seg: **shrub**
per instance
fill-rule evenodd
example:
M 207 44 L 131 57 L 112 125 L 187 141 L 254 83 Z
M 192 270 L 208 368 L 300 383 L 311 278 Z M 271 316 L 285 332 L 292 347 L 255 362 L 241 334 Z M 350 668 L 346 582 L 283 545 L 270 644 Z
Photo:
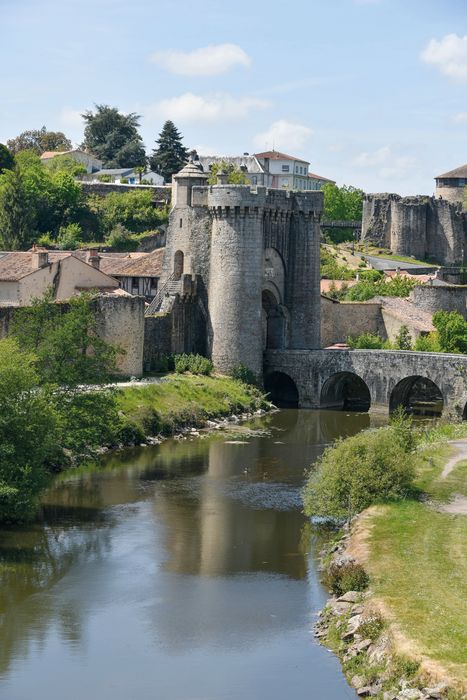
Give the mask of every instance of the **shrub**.
M 364 333 L 356 337 L 348 337 L 347 340 L 348 345 L 353 349 L 383 349 L 384 343 L 383 339 L 379 335 L 375 334 L 368 333 Z
M 378 639 L 384 627 L 384 621 L 381 616 L 377 613 L 373 613 L 365 618 L 362 622 L 360 626 L 358 631 L 363 639 L 370 639 L 374 641 Z
M 431 352 L 440 352 L 441 350 L 439 342 L 438 335 L 436 332 L 430 332 L 430 333 L 418 336 L 416 340 L 414 348 L 416 351 Z
M 118 425 L 116 432 L 116 438 L 117 442 L 127 445 L 135 445 L 145 441 L 146 437 L 140 426 L 136 423 L 125 418 L 121 420 L 120 425 Z
M 325 451 L 310 473 L 303 493 L 304 507 L 307 515 L 331 518 L 340 520 L 349 519 L 374 503 L 403 498 L 409 495 L 413 490 L 414 468 L 414 458 L 403 446 L 394 427 L 390 426 L 376 431 L 366 431 L 337 443 Z
M 363 270 L 359 272 L 359 281 L 376 282 L 383 278 L 383 273 L 377 270 L 371 269 L 367 270 Z M 361 267 L 362 263 L 359 263 L 359 267 Z M 363 267 L 366 263 L 363 261 Z
M 125 228 L 122 224 L 116 224 L 108 236 L 105 240 L 105 244 L 118 251 L 134 251 L 138 246 L 138 240 L 132 236 L 131 232 Z
M 189 372 L 193 374 L 209 376 L 212 372 L 213 368 L 213 364 L 209 359 L 197 354 L 182 354 L 178 355 L 175 355 L 174 361 L 175 371 L 178 373 L 182 373 Z
M 72 223 L 60 228 L 57 243 L 58 247 L 62 250 L 76 250 L 82 241 L 82 233 L 81 226 L 76 223 Z
M 433 316 L 433 324 L 436 329 L 440 347 L 442 352 L 467 354 L 467 323 L 464 319 L 461 314 L 457 312 L 437 311 Z
M 255 375 L 253 371 L 244 364 L 240 364 L 234 368 L 231 372 L 231 377 L 248 385 L 256 385 L 257 380 Z
M 153 360 L 152 367 L 153 371 L 161 373 L 172 371 L 175 369 L 175 365 L 174 356 L 170 355 L 163 354 L 158 356 Z
M 359 564 L 355 562 L 351 562 L 340 565 L 336 563 L 332 563 L 327 570 L 322 582 L 336 595 L 341 595 L 349 591 L 364 591 L 368 586 L 369 578 L 363 567 Z
M 394 343 L 394 348 L 402 350 L 412 350 L 412 340 L 410 332 L 407 325 L 403 324 L 400 328 L 395 338 Z

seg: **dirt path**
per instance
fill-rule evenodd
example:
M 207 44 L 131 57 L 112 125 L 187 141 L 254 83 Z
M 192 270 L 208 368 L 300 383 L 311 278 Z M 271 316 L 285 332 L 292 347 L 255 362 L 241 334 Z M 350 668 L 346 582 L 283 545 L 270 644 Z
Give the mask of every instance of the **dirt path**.
M 445 479 L 454 468 L 458 462 L 467 459 L 467 439 L 462 439 L 460 440 L 453 440 L 448 442 L 448 444 L 454 447 L 456 451 L 455 455 L 446 463 L 441 474 L 441 479 Z
M 467 439 L 460 440 L 453 440 L 447 443 L 455 448 L 455 454 L 446 463 L 441 474 L 441 479 L 445 479 L 460 461 L 467 459 Z M 454 494 L 452 500 L 445 504 L 441 505 L 437 508 L 440 512 L 462 515 L 467 515 L 467 497 L 459 494 Z

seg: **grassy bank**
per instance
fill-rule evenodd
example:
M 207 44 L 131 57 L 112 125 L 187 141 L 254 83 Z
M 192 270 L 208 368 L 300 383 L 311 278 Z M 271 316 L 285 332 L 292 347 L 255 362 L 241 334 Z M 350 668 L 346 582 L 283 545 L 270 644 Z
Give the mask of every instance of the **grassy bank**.
M 337 595 L 350 591 L 361 591 L 369 582 L 369 591 L 356 606 L 331 600 L 321 619 L 318 635 L 340 656 L 345 673 L 354 687 L 371 685 L 371 695 L 383 699 L 385 691 L 391 697 L 401 697 L 402 682 L 410 681 L 410 698 L 433 697 L 419 690 L 440 680 L 451 688 L 432 696 L 458 700 L 467 690 L 467 442 L 467 425 L 463 424 L 440 424 L 421 428 L 399 415 L 391 426 L 364 432 L 340 442 L 326 452 L 311 472 L 304 493 L 305 511 L 310 515 L 331 515 L 344 520 L 363 510 L 353 522 L 351 530 L 323 561 L 326 568 L 326 581 Z M 370 579 L 359 587 L 356 576 L 360 564 Z M 378 629 L 367 635 L 366 626 L 377 615 Z M 371 644 L 365 649 L 365 637 L 371 637 Z M 343 581 L 351 575 L 357 581 Z
M 365 525 L 359 534 L 365 545 L 360 551 L 366 552 L 365 565 L 370 576 L 372 589 L 384 612 L 392 622 L 397 643 L 401 650 L 423 661 L 426 669 L 459 682 L 467 691 L 467 515 L 438 512 L 438 503 L 448 500 L 455 494 L 467 495 L 467 462 L 460 462 L 445 480 L 440 478 L 442 467 L 451 450 L 444 445 L 434 459 L 431 446 L 424 449 L 417 458 L 418 484 L 429 498 L 429 502 L 406 501 L 372 509 L 365 519 Z
M 228 377 L 220 376 L 176 375 L 168 376 L 158 383 L 128 388 L 119 391 L 117 398 L 118 409 L 130 436 L 133 429 L 141 436 L 169 435 L 184 427 L 190 426 L 197 427 L 204 425 L 207 420 L 226 416 L 237 413 L 249 412 L 270 407 L 259 390 L 254 387 Z

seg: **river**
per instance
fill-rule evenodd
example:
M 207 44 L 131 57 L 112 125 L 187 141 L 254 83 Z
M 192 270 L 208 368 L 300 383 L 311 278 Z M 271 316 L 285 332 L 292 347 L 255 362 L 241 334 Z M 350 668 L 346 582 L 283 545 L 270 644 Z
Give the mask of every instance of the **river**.
M 45 496 L 42 518 L 32 526 L 0 530 L 0 699 L 5 700 L 339 700 L 356 697 L 345 681 L 336 658 L 314 641 L 312 629 L 316 615 L 327 597 L 317 578 L 317 555 L 322 535 L 312 530 L 301 512 L 300 492 L 305 470 L 335 438 L 352 434 L 380 419 L 361 414 L 326 411 L 284 410 L 255 421 L 231 433 L 181 441 L 169 440 L 161 445 L 124 451 L 107 457 L 100 468 L 88 468 L 61 475 Z

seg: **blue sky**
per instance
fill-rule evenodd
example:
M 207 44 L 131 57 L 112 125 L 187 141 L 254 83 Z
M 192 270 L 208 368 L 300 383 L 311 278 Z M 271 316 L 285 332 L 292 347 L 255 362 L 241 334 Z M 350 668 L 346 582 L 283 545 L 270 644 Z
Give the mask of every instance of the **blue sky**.
M 82 136 L 81 112 L 99 102 L 141 114 L 141 130 L 147 150 L 151 150 L 165 118 L 172 118 L 183 133 L 185 144 L 204 153 L 237 154 L 274 148 L 309 159 L 311 171 L 371 191 L 394 191 L 403 194 L 432 193 L 434 175 L 467 163 L 467 0 L 242 0 L 163 0 L 0 0 L 0 141 L 5 141 L 23 130 L 42 126 L 63 131 L 77 144 Z

